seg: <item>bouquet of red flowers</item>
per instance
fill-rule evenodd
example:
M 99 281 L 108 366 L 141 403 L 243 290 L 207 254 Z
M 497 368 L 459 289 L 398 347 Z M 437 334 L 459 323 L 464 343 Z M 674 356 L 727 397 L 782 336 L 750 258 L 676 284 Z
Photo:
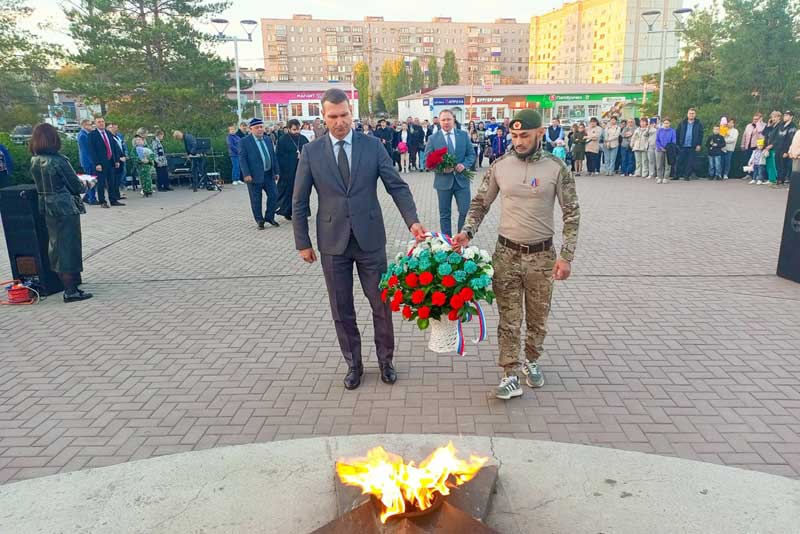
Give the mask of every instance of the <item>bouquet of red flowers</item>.
M 427 157 L 425 163 L 427 169 L 438 173 L 442 173 L 446 174 L 451 173 L 455 173 L 455 169 L 457 162 L 454 156 L 448 153 L 447 147 L 443 147 L 430 153 Z M 464 175 L 467 179 L 472 180 L 474 173 L 466 167 L 460 174 Z
M 432 234 L 423 241 L 414 245 L 408 254 L 400 253 L 381 279 L 380 286 L 384 302 L 390 302 L 392 311 L 401 312 L 404 319 L 415 323 L 421 331 L 435 326 L 429 347 L 438 352 L 447 352 L 433 348 L 437 329 L 443 329 L 455 334 L 444 345 L 438 344 L 443 349 L 456 349 L 457 335 L 461 340 L 461 321 L 468 321 L 474 316 L 478 317 L 481 329 L 480 340 L 486 339 L 484 315 L 478 302 L 484 301 L 490 304 L 494 301 L 494 292 L 490 289 L 493 270 L 490 253 L 471 246 L 459 252 L 455 252 L 448 237 L 437 234 Z M 463 355 L 463 343 L 458 348 Z

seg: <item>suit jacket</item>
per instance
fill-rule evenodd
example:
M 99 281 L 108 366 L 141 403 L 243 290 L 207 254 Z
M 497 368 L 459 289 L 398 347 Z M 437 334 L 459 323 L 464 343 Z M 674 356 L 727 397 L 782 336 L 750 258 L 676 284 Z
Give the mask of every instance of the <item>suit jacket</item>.
M 108 142 L 111 148 L 112 158 L 108 160 L 106 146 L 100 133 L 100 130 L 96 129 L 89 133 L 89 138 L 90 158 L 93 165 L 104 165 L 111 164 L 112 169 L 114 164 L 119 162 L 121 155 L 119 147 L 111 133 L 107 130 L 105 131 Z
M 475 152 L 468 134 L 462 130 L 455 129 L 451 132 L 455 134 L 455 150 L 454 155 L 457 163 L 461 163 L 466 168 L 470 168 L 475 160 Z M 469 180 L 462 174 L 453 172 L 446 174 L 436 173 L 434 180 L 434 188 L 437 190 L 453 190 L 457 182 L 462 187 L 469 187 Z M 425 149 L 423 156 L 423 161 L 426 161 L 429 154 L 434 151 L 447 146 L 444 131 L 440 130 L 430 137 Z
M 336 162 L 330 136 L 326 135 L 308 144 L 303 148 L 297 170 L 293 195 L 293 225 L 296 248 L 300 250 L 311 248 L 312 244 L 309 234 L 310 198 L 312 188 L 316 189 L 318 200 L 316 223 L 318 248 L 322 254 L 339 255 L 345 252 L 352 232 L 363 251 L 377 251 L 386 247 L 385 227 L 377 192 L 378 179 L 382 181 L 385 189 L 389 193 L 409 228 L 419 221 L 415 204 L 408 186 L 395 169 L 392 161 L 379 139 L 353 131 L 350 186 L 346 187 Z
M 420 149 L 424 147 L 426 133 L 422 127 L 423 126 L 414 125 L 409 127 L 409 130 L 411 142 L 410 144 Z
M 79 153 L 79 163 L 85 174 L 94 174 L 96 171 L 95 166 L 92 162 L 89 133 L 91 133 L 82 128 L 77 135 L 77 141 Z
M 703 145 L 703 139 L 704 133 L 703 126 L 699 119 L 695 119 L 692 129 L 691 147 L 694 148 Z M 684 147 L 684 142 L 688 127 L 688 119 L 683 119 L 678 128 L 677 133 L 677 143 L 679 147 Z
M 241 140 L 239 148 L 239 157 L 241 170 L 244 177 L 251 176 L 254 184 L 263 184 L 265 177 L 264 163 L 262 159 L 261 153 L 253 135 L 249 135 Z M 264 135 L 263 139 L 269 153 L 271 164 L 271 171 L 268 171 L 272 178 L 278 177 L 280 166 L 273 147 L 272 142 L 269 136 Z

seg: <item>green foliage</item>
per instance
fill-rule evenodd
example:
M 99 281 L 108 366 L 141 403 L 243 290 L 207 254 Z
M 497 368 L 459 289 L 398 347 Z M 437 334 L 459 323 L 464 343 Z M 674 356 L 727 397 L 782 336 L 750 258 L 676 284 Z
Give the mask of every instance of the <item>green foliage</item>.
M 404 61 L 402 59 L 398 59 L 395 63 L 397 95 L 398 98 L 406 96 L 410 93 L 410 81 Z
M 454 50 L 446 50 L 444 58 L 444 63 L 441 72 L 441 77 L 443 85 L 457 85 L 459 82 L 459 77 L 458 68 L 456 62 Z
M 370 84 L 369 67 L 366 62 L 360 61 L 354 67 L 354 84 L 359 94 L 359 116 L 363 118 L 369 116 Z
M 424 75 L 419 59 L 414 59 L 411 66 L 410 93 L 420 93 L 424 85 Z
M 716 3 L 707 9 L 696 11 L 689 19 L 683 37 L 685 58 L 666 71 L 663 105 L 663 115 L 678 120 L 684 118 L 687 107 L 695 107 L 702 121 L 708 124 L 718 123 L 721 116 L 736 117 L 741 125 L 758 110 L 766 114 L 775 109 L 796 108 L 800 102 L 800 27 L 797 23 L 800 12 L 798 0 L 723 0 L 723 11 Z M 656 114 L 658 95 L 655 94 L 644 108 L 645 113 Z M 654 83 L 659 82 L 656 74 L 645 78 Z
M 22 19 L 29 16 L 32 10 L 26 6 L 25 0 L 0 0 L 0 69 L 0 130 L 9 130 L 18 124 L 35 124 L 46 109 L 47 102 L 52 88 L 52 77 L 47 68 L 51 59 L 59 58 L 60 50 L 55 46 L 37 42 L 36 38 L 29 32 L 22 29 L 19 24 Z
M 221 59 L 211 50 L 215 43 L 214 38 L 197 30 L 196 22 L 203 21 L 227 8 L 227 3 L 202 0 L 98 0 L 69 5 L 66 9 L 71 35 L 77 46 L 77 51 L 70 56 L 71 68 L 62 69 L 58 77 L 59 85 L 74 93 L 84 95 L 89 102 L 100 104 L 114 121 L 129 131 L 141 126 L 178 125 L 183 129 L 203 134 L 235 120 L 233 112 L 236 104 L 224 95 L 230 86 L 228 74 L 232 69 L 231 61 Z
M 397 80 L 396 60 L 386 60 L 381 68 L 381 89 L 380 93 L 387 112 L 392 116 L 396 115 L 397 109 Z
M 428 61 L 428 71 L 427 75 L 428 79 L 428 83 L 427 87 L 431 89 L 437 88 L 439 85 L 439 74 L 438 65 L 437 61 L 435 57 L 431 56 Z
M 373 95 L 373 102 L 372 107 L 374 113 L 386 113 L 386 106 L 380 90 Z

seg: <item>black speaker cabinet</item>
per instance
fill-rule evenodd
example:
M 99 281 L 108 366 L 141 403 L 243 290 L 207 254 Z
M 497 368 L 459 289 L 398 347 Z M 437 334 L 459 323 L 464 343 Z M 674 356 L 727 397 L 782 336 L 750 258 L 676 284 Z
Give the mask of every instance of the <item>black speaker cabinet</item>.
M 800 161 L 794 161 L 794 170 L 790 179 L 790 185 L 779 257 L 777 271 L 778 276 L 800 283 Z
M 63 291 L 63 286 L 57 275 L 51 270 L 48 255 L 48 234 L 44 218 L 39 212 L 36 188 L 32 185 L 27 184 L 7 187 L 0 190 L 0 212 L 12 273 L 13 279 L 31 280 L 40 294 L 48 295 Z

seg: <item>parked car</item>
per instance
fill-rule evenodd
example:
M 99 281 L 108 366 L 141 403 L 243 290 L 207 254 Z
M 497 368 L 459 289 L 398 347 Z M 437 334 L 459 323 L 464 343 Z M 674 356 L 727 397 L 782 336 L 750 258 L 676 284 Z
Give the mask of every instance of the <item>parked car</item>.
M 10 135 L 11 142 L 15 144 L 25 144 L 29 141 L 32 136 L 33 127 L 30 125 L 17 125 L 12 131 Z

